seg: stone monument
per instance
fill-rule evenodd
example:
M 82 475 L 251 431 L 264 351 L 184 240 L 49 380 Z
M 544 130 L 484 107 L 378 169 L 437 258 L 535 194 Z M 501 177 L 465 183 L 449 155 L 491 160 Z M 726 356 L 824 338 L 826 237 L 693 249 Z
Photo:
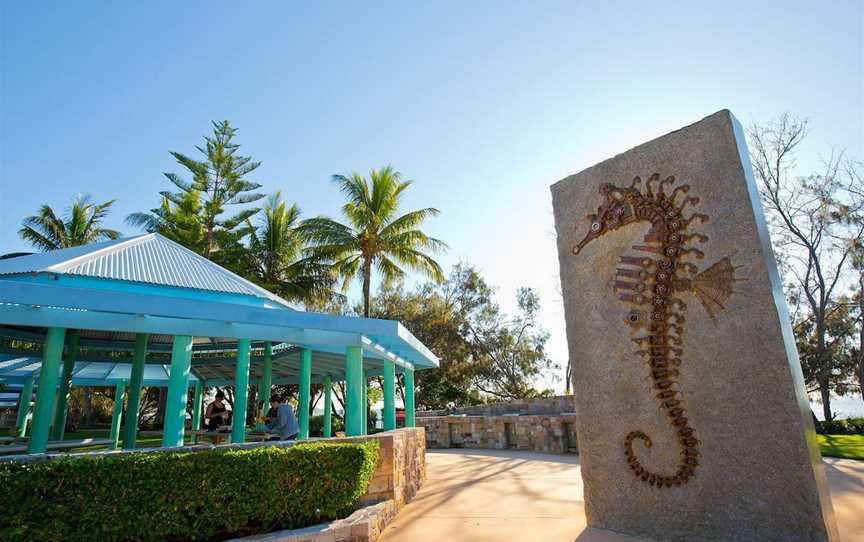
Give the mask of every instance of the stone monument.
M 725 109 L 692 125 L 639 146 L 556 183 L 552 188 L 569 347 L 578 415 L 577 424 L 588 526 L 663 540 L 837 541 L 838 536 L 789 318 L 741 126 Z

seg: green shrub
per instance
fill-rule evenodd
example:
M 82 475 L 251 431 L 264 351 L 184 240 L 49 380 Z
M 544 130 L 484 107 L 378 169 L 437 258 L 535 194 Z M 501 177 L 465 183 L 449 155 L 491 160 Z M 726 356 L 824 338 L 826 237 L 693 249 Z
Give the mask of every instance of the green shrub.
M 366 491 L 377 460 L 378 442 L 371 441 L 363 443 L 303 443 L 288 448 L 266 447 L 244 450 L 217 450 L 193 453 L 180 452 L 72 457 L 48 462 L 0 463 L 0 540 L 98 540 L 102 541 L 211 540 L 310 525 L 347 514 Z
M 323 415 L 311 416 L 309 422 L 309 431 L 310 436 L 317 437 L 323 436 Z M 343 421 L 335 416 L 331 416 L 331 434 L 335 435 L 337 431 L 343 431 L 344 429 Z
M 816 426 L 817 433 L 825 435 L 843 435 L 864 434 L 864 418 L 858 417 L 859 418 L 838 419 L 827 421 L 817 421 Z

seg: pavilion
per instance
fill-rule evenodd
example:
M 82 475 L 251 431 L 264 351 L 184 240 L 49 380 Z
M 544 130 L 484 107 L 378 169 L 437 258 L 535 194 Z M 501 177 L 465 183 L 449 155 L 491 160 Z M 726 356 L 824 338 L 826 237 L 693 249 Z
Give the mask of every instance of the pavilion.
M 128 387 L 127 419 L 124 432 L 124 447 L 134 447 L 142 385 L 165 385 L 168 389 L 162 446 L 171 447 L 183 445 L 187 396 L 193 385 L 193 428 L 200 420 L 203 387 L 234 384 L 234 411 L 245 413 L 250 377 L 259 379 L 262 399 L 266 405 L 272 383 L 299 385 L 299 438 L 308 438 L 310 389 L 312 382 L 324 384 L 325 436 L 330 436 L 331 389 L 334 382 L 345 381 L 345 429 L 348 437 L 366 433 L 366 382 L 371 375 L 384 377 L 384 430 L 395 429 L 396 373 L 404 375 L 405 426 L 414 426 L 414 371 L 438 366 L 438 358 L 397 321 L 302 312 L 288 302 L 158 234 L 147 234 L 119 240 L 0 260 L 0 366 L 0 381 L 22 389 L 19 405 L 27 409 L 34 385 L 36 395 L 28 453 L 44 453 L 49 437 L 62 438 L 70 385 L 117 385 L 119 405 Z M 231 442 L 245 441 L 245 415 L 233 417 Z

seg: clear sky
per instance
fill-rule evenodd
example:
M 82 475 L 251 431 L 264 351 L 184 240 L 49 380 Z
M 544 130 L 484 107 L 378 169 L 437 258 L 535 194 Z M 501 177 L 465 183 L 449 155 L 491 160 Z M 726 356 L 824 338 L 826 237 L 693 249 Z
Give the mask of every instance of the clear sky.
M 63 210 L 76 192 L 88 192 L 98 201 L 118 199 L 110 225 L 132 234 L 122 217 L 158 204 L 157 192 L 171 187 L 160 173 L 179 170 L 167 151 L 193 152 L 212 119 L 228 119 L 238 127 L 243 151 L 264 162 L 255 179 L 299 203 L 306 215 L 338 213 L 340 196 L 329 175 L 391 164 L 415 181 L 406 206 L 436 206 L 443 213 L 426 228 L 452 246 L 442 264 L 466 260 L 479 266 L 509 309 L 519 285 L 536 287 L 545 303 L 543 322 L 552 334 L 551 353 L 558 362 L 566 362 L 563 313 L 556 296 L 557 266 L 549 184 L 635 145 L 728 107 L 744 124 L 789 111 L 810 118 L 812 131 L 800 163 L 806 167 L 834 147 L 863 157 L 862 2 L 693 2 L 700 5 L 634 2 L 307 2 L 62 2 L 0 2 L 0 253 L 28 248 L 16 236 L 21 219 L 45 202 Z

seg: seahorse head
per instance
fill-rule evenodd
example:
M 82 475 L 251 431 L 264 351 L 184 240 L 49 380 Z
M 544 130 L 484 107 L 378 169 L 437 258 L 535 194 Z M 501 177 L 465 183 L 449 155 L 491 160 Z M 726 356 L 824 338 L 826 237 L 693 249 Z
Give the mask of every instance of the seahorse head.
M 627 190 L 616 187 L 610 184 L 603 184 L 600 189 L 600 193 L 604 196 L 605 200 L 595 213 L 587 215 L 589 222 L 589 229 L 585 236 L 574 249 L 574 254 L 579 254 L 584 247 L 595 239 L 607 233 L 615 230 L 630 222 L 634 219 L 634 210 Z

